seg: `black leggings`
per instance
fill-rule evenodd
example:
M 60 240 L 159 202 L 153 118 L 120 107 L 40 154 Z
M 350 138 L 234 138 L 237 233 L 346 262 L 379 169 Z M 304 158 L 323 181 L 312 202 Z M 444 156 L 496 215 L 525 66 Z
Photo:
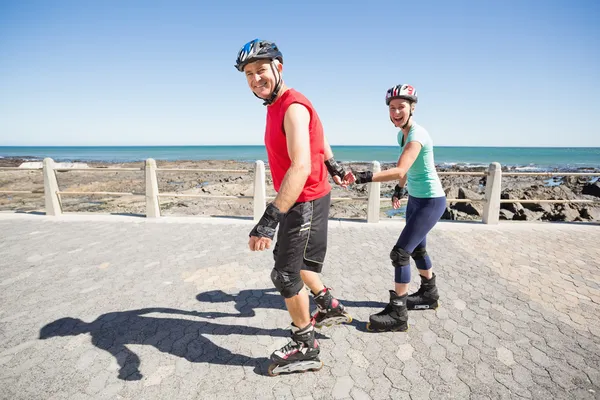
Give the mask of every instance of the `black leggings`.
M 409 196 L 406 212 L 406 224 L 396 244 L 395 248 L 400 248 L 410 254 L 417 250 L 425 251 L 427 233 L 432 229 L 444 213 L 446 206 L 446 197 L 426 198 L 418 198 Z M 395 268 L 395 282 L 403 284 L 410 283 L 411 278 L 410 261 L 406 265 Z M 425 257 L 420 257 L 415 260 L 418 269 L 426 270 L 431 268 L 431 261 L 425 252 Z

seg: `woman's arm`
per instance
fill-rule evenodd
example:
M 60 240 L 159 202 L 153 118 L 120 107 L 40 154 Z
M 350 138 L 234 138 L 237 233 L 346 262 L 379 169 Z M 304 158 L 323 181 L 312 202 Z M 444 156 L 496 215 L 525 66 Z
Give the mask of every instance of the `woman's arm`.
M 405 147 L 397 163 L 397 167 L 374 173 L 370 171 L 359 172 L 355 173 L 356 179 L 355 183 L 381 182 L 388 181 L 399 180 L 404 183 L 406 179 L 406 174 L 416 159 L 422 147 L 421 143 L 415 141 L 411 141 Z

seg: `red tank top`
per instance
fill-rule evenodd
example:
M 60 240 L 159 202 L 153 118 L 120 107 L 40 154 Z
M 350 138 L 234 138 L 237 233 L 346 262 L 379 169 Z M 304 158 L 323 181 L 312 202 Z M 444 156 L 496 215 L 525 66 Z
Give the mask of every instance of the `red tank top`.
M 303 95 L 293 89 L 288 89 L 272 105 L 268 106 L 265 136 L 265 143 L 275 191 L 279 192 L 280 186 L 287 171 L 292 164 L 288 154 L 286 135 L 284 129 L 284 116 L 289 106 L 294 103 L 300 103 L 308 109 L 310 116 L 309 128 L 311 161 L 311 172 L 299 197 L 296 202 L 306 202 L 322 197 L 330 192 L 331 186 L 328 180 L 328 173 L 324 161 L 324 141 L 323 128 L 317 113 L 308 99 Z

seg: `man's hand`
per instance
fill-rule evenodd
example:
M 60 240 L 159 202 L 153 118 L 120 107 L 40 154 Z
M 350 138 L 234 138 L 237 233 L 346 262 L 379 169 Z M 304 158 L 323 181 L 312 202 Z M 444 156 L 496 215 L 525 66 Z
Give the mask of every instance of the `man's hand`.
M 406 191 L 405 187 L 401 187 L 397 184 L 394 189 L 394 192 L 392 198 L 392 204 L 394 209 L 398 209 L 400 206 L 400 199 L 401 199 L 406 196 Z
M 354 183 L 356 179 L 352 172 L 347 172 L 343 178 L 341 180 L 339 176 L 334 176 L 333 179 L 336 184 L 344 188 L 347 188 L 350 184 Z
M 345 188 L 348 186 L 348 181 L 346 178 L 348 175 L 342 166 L 332 157 L 324 162 L 330 175 L 335 183 L 336 184 Z
M 351 171 L 347 173 L 346 174 L 342 182 L 342 186 L 345 187 L 346 187 L 351 184 L 355 183 L 356 178 L 352 172 Z
M 257 224 L 252 230 L 249 235 L 249 240 L 248 244 L 251 251 L 262 251 L 266 249 L 269 249 L 275 234 L 276 229 L 282 215 L 281 211 L 272 203 L 269 203 L 263 215 Z
M 272 243 L 272 239 L 264 237 L 259 237 L 251 236 L 248 244 L 251 251 L 262 251 L 266 249 L 270 249 Z

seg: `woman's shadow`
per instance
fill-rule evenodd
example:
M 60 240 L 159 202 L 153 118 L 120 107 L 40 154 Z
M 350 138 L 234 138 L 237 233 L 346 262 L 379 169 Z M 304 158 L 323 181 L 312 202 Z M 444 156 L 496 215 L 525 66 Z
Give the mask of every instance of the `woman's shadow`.
M 129 344 L 151 345 L 161 351 L 184 358 L 191 362 L 203 362 L 215 364 L 249 366 L 253 366 L 256 373 L 264 375 L 269 363 L 267 358 L 253 358 L 232 352 L 215 344 L 203 335 L 264 335 L 276 337 L 289 337 L 289 329 L 264 329 L 247 326 L 214 324 L 210 322 L 168 317 L 153 317 L 145 314 L 160 313 L 200 317 L 202 313 L 168 308 L 146 308 L 137 310 L 107 313 L 100 316 L 93 322 L 87 323 L 78 318 L 64 317 L 44 326 L 40 331 L 39 338 L 43 340 L 59 336 L 72 336 L 89 333 L 95 346 L 112 354 L 120 367 L 118 377 L 124 380 L 138 380 L 142 378 L 140 371 L 140 358 L 125 346 Z

